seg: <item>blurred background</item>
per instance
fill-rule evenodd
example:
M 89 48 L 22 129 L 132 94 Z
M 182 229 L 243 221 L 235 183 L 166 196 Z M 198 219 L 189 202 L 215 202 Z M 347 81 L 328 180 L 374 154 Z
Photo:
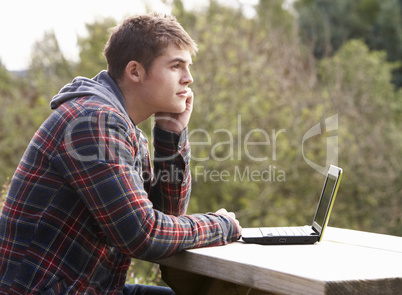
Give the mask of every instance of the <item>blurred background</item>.
M 198 44 L 199 52 L 193 59 L 192 73 L 194 80 L 195 105 L 189 128 L 192 145 L 193 190 L 188 213 L 215 211 L 222 207 L 236 213 L 243 227 L 311 224 L 324 178 L 310 163 L 326 168 L 328 156 L 328 138 L 336 139 L 336 163 L 345 170 L 329 224 L 333 226 L 402 236 L 402 134 L 401 130 L 402 106 L 402 0 L 295 0 L 203 1 L 157 0 L 113 2 L 105 4 L 106 13 L 96 9 L 102 6 L 102 1 L 92 2 L 93 8 L 77 5 L 63 22 L 68 24 L 66 32 L 55 25 L 69 8 L 58 3 L 49 8 L 40 1 L 20 1 L 20 8 L 9 8 L 3 2 L 1 14 L 13 17 L 7 25 L 3 17 L 0 51 L 0 171 L 1 198 L 5 196 L 10 179 L 33 134 L 50 112 L 49 102 L 60 88 L 77 76 L 93 77 L 106 66 L 102 52 L 109 35 L 108 29 L 119 23 L 124 16 L 153 10 L 173 14 Z M 157 266 L 133 260 L 134 270 L 130 270 L 128 281 L 159 283 Z M 31 17 L 45 24 L 34 31 L 38 36 L 28 45 L 22 45 L 35 34 L 30 33 L 35 22 Z M 153 123 L 151 118 L 140 126 L 149 138 Z M 321 131 L 305 140 L 305 136 L 313 126 L 319 126 Z M 335 128 L 326 127 L 327 118 L 337 118 Z M 21 46 L 29 55 L 16 54 L 16 62 L 11 61 Z M 50 17 L 46 22 L 41 16 L 45 10 Z M 19 9 L 29 12 L 25 17 Z

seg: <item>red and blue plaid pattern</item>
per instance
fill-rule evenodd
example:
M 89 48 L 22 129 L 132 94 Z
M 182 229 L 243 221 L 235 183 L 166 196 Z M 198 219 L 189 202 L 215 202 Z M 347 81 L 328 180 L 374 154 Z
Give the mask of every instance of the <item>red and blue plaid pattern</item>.
M 150 260 L 169 256 L 184 249 L 223 244 L 236 240 L 238 233 L 234 222 L 229 218 L 211 213 L 205 214 L 185 215 L 190 194 L 191 182 L 189 167 L 190 149 L 186 129 L 181 136 L 154 127 L 154 172 L 151 167 L 146 139 L 126 116 L 93 96 L 74 99 L 61 105 L 44 123 L 33 137 L 14 175 L 0 218 L 0 294 L 120 294 L 124 284 L 131 257 Z

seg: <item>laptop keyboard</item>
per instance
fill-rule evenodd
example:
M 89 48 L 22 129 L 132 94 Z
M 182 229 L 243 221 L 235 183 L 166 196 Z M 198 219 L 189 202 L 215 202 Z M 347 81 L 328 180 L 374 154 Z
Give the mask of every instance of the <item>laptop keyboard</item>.
M 308 236 L 314 233 L 310 227 L 263 227 L 259 229 L 262 231 L 263 236 Z

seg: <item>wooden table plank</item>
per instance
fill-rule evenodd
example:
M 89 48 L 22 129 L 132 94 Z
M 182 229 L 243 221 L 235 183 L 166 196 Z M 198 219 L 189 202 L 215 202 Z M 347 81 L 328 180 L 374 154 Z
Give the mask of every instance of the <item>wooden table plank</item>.
M 273 293 L 269 293 L 252 289 L 247 286 L 242 286 L 237 284 L 208 277 L 188 272 L 165 266 L 161 266 L 162 275 L 162 279 L 174 290 L 177 295 L 276 295 Z
M 320 283 L 279 271 L 266 268 L 267 263 L 265 262 L 268 256 L 258 257 L 257 253 L 261 253 L 261 249 L 267 247 L 258 245 L 238 243 L 235 243 L 224 246 L 189 250 L 164 260 L 158 261 L 158 263 L 164 265 L 214 278 L 276 293 L 283 293 L 289 290 L 296 290 L 302 287 L 311 287 L 310 294 L 323 294 L 325 287 L 324 282 Z
M 389 251 L 399 252 L 402 253 L 402 238 L 400 237 L 388 235 L 365 232 L 347 229 L 343 229 L 331 227 L 325 232 L 324 240 L 327 241 L 335 242 L 352 245 L 379 249 Z
M 313 245 L 266 246 L 239 242 L 220 247 L 213 247 L 189 250 L 156 263 L 236 284 L 280 294 L 353 294 L 358 288 L 365 290 L 364 294 L 393 294 L 402 287 L 402 246 L 402 238 L 331 228 L 329 227 L 326 232 L 324 241 Z

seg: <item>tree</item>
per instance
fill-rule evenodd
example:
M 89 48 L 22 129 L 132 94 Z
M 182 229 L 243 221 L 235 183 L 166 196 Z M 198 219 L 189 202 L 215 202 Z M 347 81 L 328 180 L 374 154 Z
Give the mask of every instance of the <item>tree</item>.
M 91 24 L 86 24 L 86 27 L 88 35 L 84 37 L 78 37 L 78 45 L 80 49 L 80 53 L 79 54 L 80 60 L 77 71 L 79 75 L 87 77 L 92 77 L 99 73 L 102 70 L 106 69 L 106 63 L 105 59 L 103 55 L 103 49 L 108 39 L 109 35 L 109 30 L 116 25 L 116 21 L 111 18 L 107 18 L 103 19 L 100 19 Z
M 303 162 L 301 155 L 301 141 L 304 131 L 321 119 L 320 106 L 316 104 L 317 96 L 311 94 L 310 86 L 315 84 L 315 72 L 311 55 L 300 44 L 292 16 L 281 8 L 281 1 L 264 1 L 256 9 L 259 13 L 257 17 L 251 19 L 244 16 L 241 11 L 221 6 L 212 0 L 207 11 L 196 16 L 182 16 L 179 20 L 199 45 L 199 53 L 194 59 L 193 74 L 195 81 L 192 87 L 195 94 L 195 106 L 190 124 L 190 141 L 192 142 L 193 198 L 190 204 L 190 212 L 201 212 L 211 210 L 222 206 L 237 212 L 244 226 L 260 224 L 284 224 L 288 222 L 305 222 L 306 216 L 311 216 L 312 211 L 299 209 L 317 201 L 313 186 L 301 178 L 302 171 L 311 168 Z M 319 175 L 314 175 L 312 183 L 322 181 Z M 298 198 L 299 192 L 305 192 L 305 198 Z M 305 109 L 305 105 L 311 105 L 310 111 Z M 297 211 L 304 213 L 296 215 Z M 284 214 L 277 214 L 278 210 Z M 296 99 L 296 94 L 301 97 Z
M 42 96 L 48 101 L 68 82 L 70 82 L 73 77 L 73 69 L 74 65 L 70 62 L 66 60 L 60 49 L 57 39 L 53 31 L 45 32 L 43 39 L 34 43 L 31 58 L 28 74 L 33 85 Z
M 322 60 L 320 66 L 321 88 L 327 93 L 333 107 L 337 109 L 342 118 L 342 122 L 339 126 L 341 165 L 347 168 L 341 188 L 342 193 L 346 196 L 337 200 L 336 208 L 346 214 L 339 216 L 341 220 L 334 216 L 335 220 L 344 226 L 351 226 L 367 230 L 375 229 L 382 232 L 402 234 L 402 227 L 400 221 L 400 209 L 402 205 L 400 198 L 401 186 L 395 184 L 400 182 L 400 177 L 402 169 L 399 164 L 402 151 L 400 144 L 402 137 L 397 129 L 400 124 L 400 112 L 401 92 L 395 92 L 391 83 L 391 74 L 395 64 L 387 62 L 385 52 L 371 51 L 362 41 L 352 40 L 344 45 L 333 57 Z
M 298 18 L 302 36 L 304 41 L 313 48 L 316 57 L 321 58 L 334 54 L 344 43 L 351 39 L 363 39 L 371 50 L 385 50 L 387 54 L 387 61 L 398 61 L 402 62 L 402 8 L 401 1 L 395 0 L 340 0 L 336 1 L 324 0 L 310 1 L 312 0 L 300 0 L 295 3 L 295 7 L 299 16 Z M 394 70 L 393 82 L 398 87 L 402 87 L 402 67 L 400 66 Z
M 0 185 L 4 184 L 7 178 L 11 178 L 25 150 L 28 143 L 36 130 L 49 112 L 47 102 L 39 96 L 38 92 L 24 75 L 16 75 L 9 72 L 2 66 L 0 66 L 0 102 L 1 106 L 0 115 L 0 150 L 0 165 L 2 168 L 0 172 Z

